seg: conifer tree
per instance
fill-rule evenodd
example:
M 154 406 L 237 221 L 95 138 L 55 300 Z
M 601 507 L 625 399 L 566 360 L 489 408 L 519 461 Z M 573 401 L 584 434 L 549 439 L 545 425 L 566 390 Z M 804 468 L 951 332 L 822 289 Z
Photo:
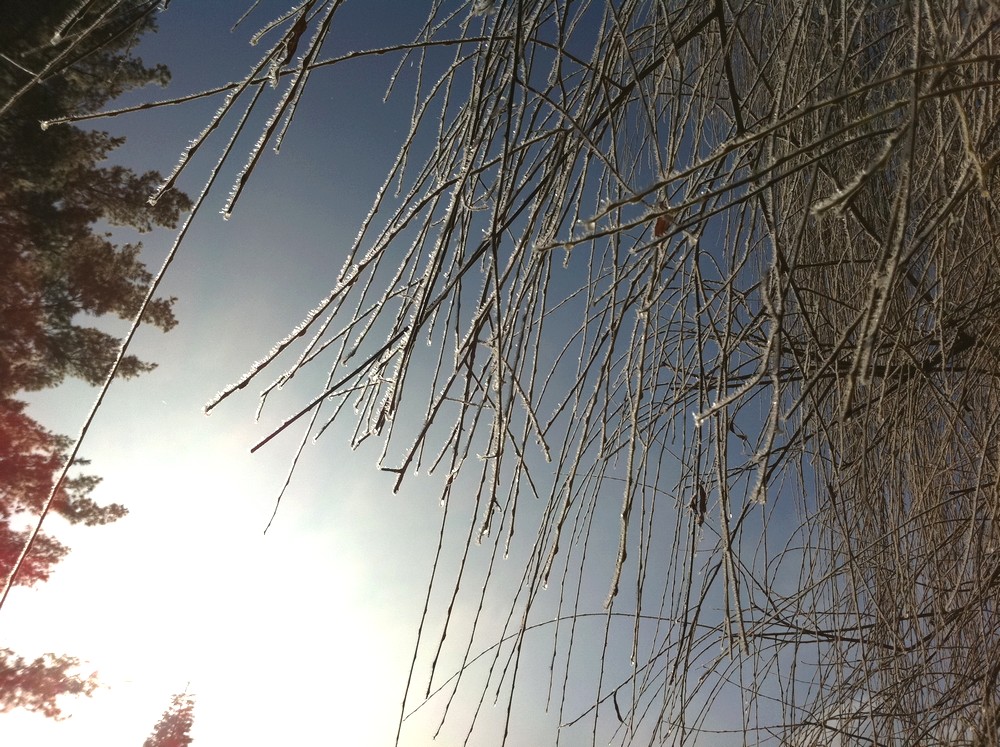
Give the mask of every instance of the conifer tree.
M 102 224 L 125 226 L 144 233 L 157 226 L 172 227 L 191 201 L 175 190 L 153 207 L 145 199 L 161 176 L 154 171 L 138 174 L 109 160 L 124 139 L 71 126 L 42 129 L 41 121 L 97 108 L 132 88 L 168 82 L 170 74 L 164 66 L 147 67 L 131 52 L 140 35 L 155 30 L 155 2 L 101 0 L 97 2 L 12 0 L 4 4 L 0 35 L 0 579 L 8 579 L 30 535 L 16 526 L 30 521 L 44 503 L 68 458 L 69 439 L 53 433 L 27 415 L 18 393 L 57 386 L 69 375 L 96 385 L 105 379 L 119 347 L 116 337 L 88 324 L 86 319 L 108 314 L 131 319 L 144 298 L 151 276 L 140 257 L 141 243 L 116 245 Z M 95 681 L 67 674 L 77 661 L 49 654 L 30 663 L 5 650 L 0 652 L 0 710 L 22 707 L 58 717 L 55 696 L 91 692 Z M 61 485 L 51 509 L 69 522 L 93 526 L 116 520 L 127 513 L 121 504 L 99 505 L 89 496 L 101 480 L 94 475 L 74 473 Z M 13 584 L 30 585 L 44 580 L 69 549 L 51 536 L 38 534 Z M 166 331 L 176 325 L 171 299 L 156 299 L 149 308 L 146 321 Z M 151 369 L 154 365 L 131 356 L 124 361 L 119 373 L 127 378 Z
M 125 139 L 72 126 L 41 128 L 39 122 L 98 107 L 125 91 L 152 83 L 165 84 L 170 75 L 164 66 L 146 67 L 130 51 L 137 37 L 156 28 L 149 3 L 78 3 L 67 0 L 39 6 L 33 2 L 14 2 L 0 31 L 0 104 L 10 104 L 0 117 L 0 159 L 4 174 L 0 188 L 0 397 L 55 386 L 70 375 L 95 384 L 103 381 L 118 349 L 115 336 L 81 323 L 80 317 L 110 314 L 130 320 L 141 303 L 151 276 L 140 258 L 141 244 L 116 245 L 97 225 L 102 222 L 147 231 L 156 226 L 172 227 L 191 201 L 182 193 L 174 190 L 152 207 L 146 199 L 162 178 L 155 170 L 140 174 L 106 161 Z M 150 307 L 146 321 L 166 331 L 174 326 L 173 299 L 158 299 Z M 121 376 L 132 376 L 152 368 L 152 364 L 128 356 L 121 369 Z M 124 5 L 81 41 L 77 39 L 108 6 Z M 54 43 L 54 30 L 64 28 Z
M 182 693 L 173 696 L 171 703 L 144 743 L 142 747 L 187 747 L 192 741 L 190 734 L 194 717 L 194 698 L 186 693 Z

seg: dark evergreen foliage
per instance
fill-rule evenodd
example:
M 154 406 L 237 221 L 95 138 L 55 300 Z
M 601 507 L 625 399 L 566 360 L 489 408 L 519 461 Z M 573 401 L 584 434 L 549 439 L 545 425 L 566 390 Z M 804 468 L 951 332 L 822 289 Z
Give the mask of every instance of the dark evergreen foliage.
M 126 3 L 125 17 L 117 14 L 47 74 L 24 90 L 73 40 L 65 31 L 60 44 L 51 44 L 53 33 L 78 3 L 49 3 L 42 13 L 35 3 L 21 3 L 8 16 L 19 20 L 0 29 L 0 102 L 15 101 L 0 117 L 0 163 L 4 163 L 0 191 L 0 375 L 0 397 L 55 386 L 69 375 L 97 384 L 104 379 L 117 353 L 118 341 L 114 336 L 81 322 L 87 317 L 111 314 L 128 320 L 136 313 L 152 277 L 139 257 L 141 244 L 114 245 L 102 225 L 130 226 L 144 233 L 156 226 L 172 227 L 191 203 L 185 194 L 173 190 L 151 207 L 147 199 L 162 177 L 153 171 L 140 174 L 106 161 L 124 139 L 71 126 L 40 128 L 40 121 L 98 107 L 127 90 L 170 80 L 164 66 L 148 68 L 130 54 L 135 37 L 156 27 L 145 3 Z M 150 306 L 147 321 L 167 331 L 176 323 L 170 299 L 158 299 Z M 119 370 L 127 378 L 151 369 L 153 365 L 130 355 Z M 86 28 L 108 3 L 90 3 L 80 20 L 68 28 Z

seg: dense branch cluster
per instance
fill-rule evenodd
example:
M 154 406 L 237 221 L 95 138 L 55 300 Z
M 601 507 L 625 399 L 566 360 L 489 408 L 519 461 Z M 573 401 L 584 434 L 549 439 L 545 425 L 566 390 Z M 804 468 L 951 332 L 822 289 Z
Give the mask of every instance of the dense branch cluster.
M 402 478 L 415 470 L 439 475 L 446 528 L 466 523 L 465 547 L 454 559 L 443 541 L 428 599 L 445 599 L 446 620 L 422 620 L 420 648 L 428 660 L 428 693 L 475 687 L 506 692 L 508 729 L 527 638 L 550 632 L 549 698 L 565 730 L 589 718 L 595 741 L 690 744 L 720 725 L 719 703 L 739 703 L 727 740 L 797 744 L 991 744 L 996 739 L 1000 569 L 997 422 L 1000 278 L 996 248 L 998 11 L 989 3 L 820 1 L 436 2 L 414 43 L 327 57 L 322 46 L 343 2 L 307 0 L 260 33 L 275 40 L 256 68 L 229 95 L 205 134 L 254 107 L 268 82 L 285 91 L 233 189 L 228 214 L 246 187 L 263 148 L 284 136 L 311 74 L 368 54 L 397 53 L 402 60 L 391 85 L 416 89 L 411 130 L 329 297 L 214 405 L 294 349 L 298 358 L 264 393 L 265 398 L 305 367 L 325 366 L 328 386 L 288 424 L 307 416 L 313 437 L 337 420 L 353 425 L 353 443 L 382 442 L 381 466 Z M 477 541 L 522 563 L 513 589 L 495 580 L 502 562 L 472 578 Z M 495 631 L 481 613 L 495 594 L 509 602 L 507 619 Z M 571 672 L 582 659 L 598 674 L 581 701 Z M 473 678 L 476 647 L 491 639 L 487 680 Z M 459 677 L 435 673 L 447 639 Z M 614 680 L 611 661 L 624 650 L 633 668 Z M 595 620 L 597 649 L 581 644 Z

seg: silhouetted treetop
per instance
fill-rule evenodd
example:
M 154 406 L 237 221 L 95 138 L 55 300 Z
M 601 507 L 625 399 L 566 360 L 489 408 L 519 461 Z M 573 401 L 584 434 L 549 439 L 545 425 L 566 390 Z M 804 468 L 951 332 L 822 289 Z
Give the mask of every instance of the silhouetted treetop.
M 170 705 L 154 728 L 149 738 L 143 743 L 143 747 L 187 747 L 191 742 L 190 730 L 193 724 L 194 697 L 185 693 L 173 695 Z
M 174 227 L 181 213 L 190 207 L 190 200 L 182 192 L 172 191 L 152 207 L 146 199 L 162 179 L 155 170 L 140 174 L 108 160 L 125 139 L 68 125 L 41 129 L 40 121 L 100 106 L 124 91 L 151 83 L 165 84 L 170 76 L 163 66 L 148 68 L 130 54 L 137 35 L 155 28 L 151 3 L 123 3 L 90 33 L 83 34 L 111 3 L 49 3 L 40 11 L 36 3 L 16 1 L 0 34 L 0 105 L 11 103 L 0 117 L 0 157 L 4 177 L 0 184 L 0 372 L 0 396 L 58 385 L 67 374 L 95 384 L 104 379 L 117 353 L 117 339 L 105 332 L 82 324 L 79 315 L 133 317 L 152 277 L 139 257 L 141 244 L 115 245 L 103 225 L 127 226 L 144 233 L 157 226 Z M 175 324 L 171 299 L 156 299 L 149 308 L 145 320 L 167 331 Z M 125 378 L 150 369 L 152 365 L 129 355 L 119 371 Z M 71 18 L 56 44 L 52 31 Z

